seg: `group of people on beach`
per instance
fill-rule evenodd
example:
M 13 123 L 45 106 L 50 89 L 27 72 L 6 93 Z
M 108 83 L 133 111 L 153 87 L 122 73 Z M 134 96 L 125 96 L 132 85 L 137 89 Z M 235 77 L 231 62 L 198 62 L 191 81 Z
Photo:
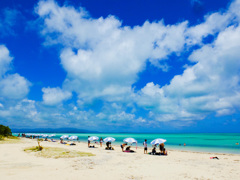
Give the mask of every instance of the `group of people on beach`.
M 149 154 L 154 155 L 167 155 L 167 152 L 164 146 L 165 146 L 164 143 L 160 143 L 162 144 L 159 144 L 159 148 L 160 152 L 158 152 L 156 151 L 157 145 L 158 144 L 153 145 L 153 149 L 152 150 Z M 146 151 L 148 150 L 147 145 L 147 139 L 145 139 L 144 143 L 143 141 L 144 150 L 144 154 L 145 154 L 149 153 Z
M 153 145 L 153 147 L 152 151 L 148 153 L 147 139 L 145 139 L 144 143 L 143 141 L 144 150 L 144 154 L 159 155 L 167 155 L 167 151 L 164 146 L 165 146 L 164 143 L 159 144 L 159 148 L 160 152 L 157 152 L 156 147 L 157 149 L 157 144 Z M 122 150 L 122 152 L 136 152 L 133 150 L 131 150 L 131 146 L 127 146 L 128 144 L 128 143 L 124 143 L 120 145 L 120 146 Z M 109 150 L 113 150 L 115 149 L 111 146 L 111 142 L 106 142 L 106 148 L 104 149 Z M 89 144 L 91 143 L 89 139 L 88 138 L 88 146 L 89 148 L 93 148 L 96 146 Z M 101 137 L 99 143 L 101 148 L 102 147 L 103 141 L 103 140 Z M 89 138 L 89 136 L 87 137 Z
M 152 151 L 148 153 L 147 140 L 146 138 L 144 142 L 143 141 L 144 150 L 144 154 L 159 155 L 167 155 L 167 151 L 166 150 L 164 147 L 164 143 L 159 144 L 159 148 L 160 152 L 158 152 L 156 151 L 157 145 L 158 144 L 153 145 L 153 147 Z M 122 152 L 136 152 L 132 150 L 131 151 L 130 146 L 128 146 L 127 145 L 127 144 L 128 143 L 123 143 L 121 146 Z M 127 146 L 125 149 L 124 150 L 125 146 Z

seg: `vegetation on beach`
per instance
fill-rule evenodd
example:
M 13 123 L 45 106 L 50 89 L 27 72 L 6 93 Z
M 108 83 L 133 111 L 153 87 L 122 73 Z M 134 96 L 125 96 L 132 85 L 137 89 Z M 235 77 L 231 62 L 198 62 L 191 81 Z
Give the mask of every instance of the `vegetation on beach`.
M 19 142 L 20 139 L 18 137 L 12 136 L 12 134 L 11 130 L 8 126 L 0 125 L 0 144 L 4 144 L 15 143 Z
M 11 130 L 8 126 L 0 125 L 0 135 L 1 137 L 0 138 L 11 136 L 12 136 L 12 134 Z
M 54 159 L 61 158 L 69 158 L 78 157 L 91 156 L 95 156 L 94 154 L 90 153 L 83 152 L 71 150 L 72 151 L 63 148 L 51 147 L 45 147 L 40 150 L 38 145 L 37 147 L 33 147 L 25 148 L 24 151 L 27 152 L 35 152 L 37 157 L 52 158 L 56 158 Z
M 20 140 L 20 138 L 14 136 L 10 136 L 6 137 L 2 136 L 0 138 L 0 144 L 9 144 L 22 142 Z

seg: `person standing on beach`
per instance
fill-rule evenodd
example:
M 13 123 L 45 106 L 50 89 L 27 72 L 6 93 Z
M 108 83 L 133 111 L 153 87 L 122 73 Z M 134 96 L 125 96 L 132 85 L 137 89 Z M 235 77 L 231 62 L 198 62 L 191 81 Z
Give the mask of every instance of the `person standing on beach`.
M 89 137 L 91 136 L 88 136 L 88 147 L 90 147 L 90 142 Z
M 143 141 L 144 149 L 144 154 L 147 154 L 147 139 L 145 139 L 144 143 Z
M 100 147 L 102 147 L 103 140 L 101 136 L 100 141 Z

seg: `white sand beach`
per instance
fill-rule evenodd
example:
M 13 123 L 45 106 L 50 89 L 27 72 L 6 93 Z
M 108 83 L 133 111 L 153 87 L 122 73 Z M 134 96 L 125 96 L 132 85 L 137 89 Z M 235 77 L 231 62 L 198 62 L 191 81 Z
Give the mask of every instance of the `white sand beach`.
M 81 142 L 76 144 L 76 146 L 69 146 L 61 144 L 58 142 L 43 142 L 40 144 L 44 147 L 58 147 L 85 152 L 89 152 L 95 154 L 95 156 L 87 157 L 63 158 L 56 159 L 52 158 L 37 157 L 34 152 L 28 153 L 23 151 L 24 148 L 38 145 L 36 140 L 22 138 L 21 143 L 9 144 L 0 144 L 0 179 L 7 180 L 14 180 L 18 179 L 23 180 L 28 180 L 32 179 L 37 180 L 52 180 L 56 179 L 61 180 L 73 180 L 77 179 L 86 180 L 92 180 L 96 179 L 107 180 L 144 179 L 148 180 L 161 179 L 230 179 L 239 179 L 240 175 L 240 155 L 236 154 L 216 154 L 210 153 L 188 152 L 173 150 L 168 150 L 168 156 L 156 156 L 144 154 L 142 148 L 135 149 L 135 147 L 131 148 L 137 152 L 135 153 L 122 153 L 120 146 L 114 146 L 115 150 L 111 151 L 105 150 L 105 146 L 94 148 L 88 148 L 86 143 Z M 209 158 L 214 156 L 218 156 L 219 160 Z

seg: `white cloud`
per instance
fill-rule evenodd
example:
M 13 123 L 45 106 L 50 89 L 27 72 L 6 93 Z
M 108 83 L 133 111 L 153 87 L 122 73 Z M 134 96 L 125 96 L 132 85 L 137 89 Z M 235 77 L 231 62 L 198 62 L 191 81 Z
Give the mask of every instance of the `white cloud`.
M 0 95 L 9 99 L 21 99 L 25 97 L 28 94 L 29 90 L 30 82 L 23 77 L 18 74 L 7 75 L 4 79 L 3 78 L 0 82 Z
M 11 63 L 13 58 L 10 55 L 10 53 L 6 46 L 2 45 L 0 45 L 0 95 L 5 98 L 12 99 L 21 99 L 25 97 L 28 93 L 29 91 L 29 87 L 31 84 L 28 80 L 16 73 L 14 74 L 7 74 L 7 73 L 11 68 Z
M 62 85 L 66 92 L 59 90 L 48 88 L 43 89 L 44 94 L 43 99 L 45 103 L 50 105 L 57 104 L 71 97 L 71 91 L 77 92 L 79 98 L 78 102 L 79 108 L 83 107 L 84 103 L 95 98 L 101 98 L 105 101 L 117 101 L 119 104 L 134 101 L 140 106 L 151 112 L 158 121 L 184 120 L 188 121 L 204 119 L 208 114 L 214 113 L 218 116 L 233 113 L 235 108 L 240 106 L 239 101 L 239 43 L 240 1 L 234 1 L 227 11 L 208 14 L 203 22 L 194 26 L 189 26 L 187 21 L 172 25 L 165 25 L 162 21 L 150 22 L 146 21 L 143 25 L 133 27 L 123 26 L 120 20 L 112 16 L 95 19 L 91 18 L 85 10 L 66 6 L 61 7 L 53 1 L 40 1 L 36 8 L 36 12 L 39 16 L 39 20 L 43 25 L 41 31 L 46 40 L 44 45 L 53 45 L 60 44 L 63 48 L 60 54 L 61 65 L 67 73 L 67 77 Z M 146 62 L 148 61 L 167 72 L 168 68 L 167 59 L 173 53 L 180 56 L 183 51 L 190 49 L 194 45 L 198 45 L 201 47 L 192 53 L 188 60 L 195 64 L 191 66 L 184 66 L 186 68 L 182 74 L 174 76 L 170 83 L 162 87 L 156 84 L 150 82 L 135 95 L 131 86 L 139 79 L 138 74 L 145 69 Z M 102 114 L 98 113 L 95 117 L 117 120 L 128 119 L 129 121 L 137 119 L 135 114 L 130 114 L 119 110 L 109 115 L 109 111 Z M 203 39 L 209 35 L 213 35 L 213 42 L 205 45 Z M 72 112 L 73 116 L 77 112 Z M 59 97 L 54 95 L 59 94 Z
M 159 115 L 159 121 L 170 120 L 193 120 L 202 119 L 210 113 L 216 112 L 217 116 L 229 115 L 235 112 L 240 106 L 240 80 L 239 76 L 240 68 L 240 26 L 231 26 L 226 28 L 221 32 L 219 34 L 213 44 L 204 46 L 198 50 L 194 51 L 189 58 L 190 61 L 196 62 L 196 64 L 191 67 L 187 67 L 182 75 L 177 75 L 171 80 L 170 84 L 162 87 L 149 83 L 140 91 L 140 96 L 137 97 L 138 104 L 152 110 Z
M 33 121 L 39 121 L 39 113 L 37 110 L 36 106 L 36 102 L 32 100 L 24 99 L 17 102 L 13 105 L 7 106 L 0 110 L 0 117 L 5 118 L 10 121 L 9 122 L 9 123 L 14 124 L 14 123 L 17 124 L 19 123 L 15 121 L 12 122 L 11 120 L 15 118 L 17 118 L 21 119 L 21 123 L 29 123 Z
M 9 51 L 4 45 L 0 45 L 0 78 L 2 78 L 2 77 L 10 68 L 10 64 L 13 58 L 10 55 Z
M 164 60 L 170 54 L 174 52 L 180 52 L 184 46 L 185 40 L 183 35 L 187 25 L 187 22 L 180 23 L 175 25 L 169 25 L 165 26 L 162 21 L 150 23 L 146 22 L 141 26 L 136 26 L 132 28 L 125 26 L 123 28 L 121 22 L 113 16 L 104 18 L 93 19 L 85 15 L 88 14 L 81 9 L 77 9 L 65 6 L 61 7 L 53 1 L 40 1 L 35 11 L 40 17 L 44 25 L 42 33 L 46 38 L 46 44 L 61 44 L 65 46 L 60 55 L 62 67 L 69 73 L 63 87 L 78 93 L 80 98 L 87 99 L 91 99 L 97 97 L 101 97 L 113 99 L 115 98 L 124 99 L 127 94 L 131 93 L 131 86 L 138 78 L 137 74 L 144 70 L 146 62 L 149 58 L 152 63 L 167 71 L 167 66 L 160 66 L 156 61 Z
M 58 87 L 56 88 L 42 88 L 43 94 L 44 92 L 43 96 L 43 100 L 44 104 L 49 105 L 55 105 L 59 104 L 63 101 L 70 99 L 72 96 L 71 92 L 65 91 L 64 91 Z

